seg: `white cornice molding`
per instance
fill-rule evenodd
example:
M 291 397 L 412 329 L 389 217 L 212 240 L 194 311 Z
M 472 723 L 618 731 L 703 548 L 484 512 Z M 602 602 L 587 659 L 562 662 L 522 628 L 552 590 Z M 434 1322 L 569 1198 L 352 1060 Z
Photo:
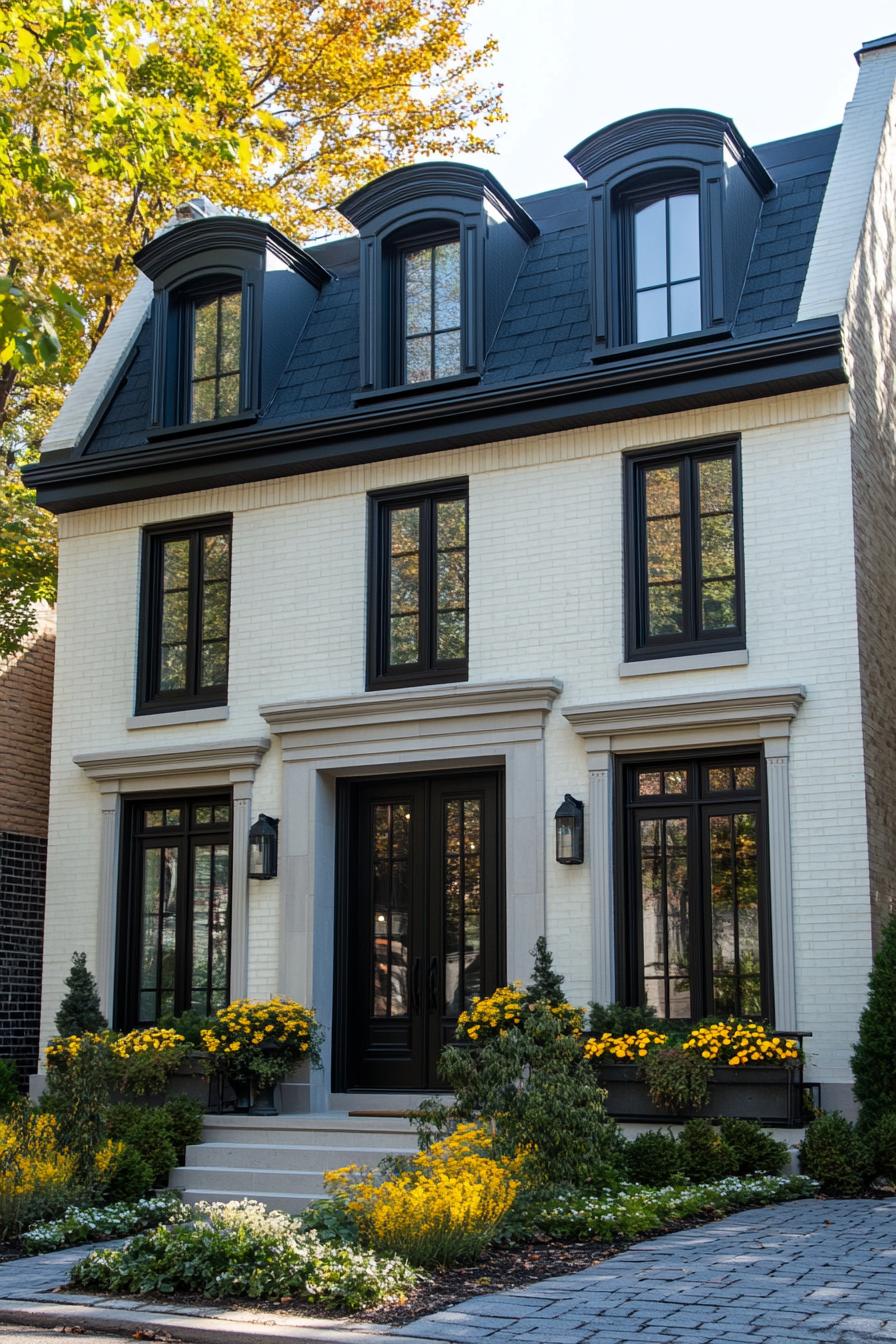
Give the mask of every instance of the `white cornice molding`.
M 725 745 L 764 741 L 769 753 L 786 754 L 791 724 L 806 697 L 806 689 L 798 684 L 777 687 L 748 689 L 729 692 L 697 693 L 649 699 L 639 699 L 570 707 L 561 711 L 575 731 L 585 739 L 589 753 L 607 753 L 714 744 Z
M 427 754 L 527 740 L 543 735 L 544 723 L 563 687 L 554 677 L 501 682 L 425 687 L 364 693 L 354 696 L 304 700 L 261 706 L 259 711 L 274 733 L 281 737 L 285 758 L 313 757 L 321 761 L 349 754 L 355 758 L 393 753 L 411 759 L 423 758 Z
M 100 782 L 141 780 L 161 776 L 168 778 L 205 773 L 229 772 L 231 778 L 252 777 L 270 745 L 270 738 L 254 737 L 222 742 L 183 744 L 75 754 L 72 759 L 88 777 Z

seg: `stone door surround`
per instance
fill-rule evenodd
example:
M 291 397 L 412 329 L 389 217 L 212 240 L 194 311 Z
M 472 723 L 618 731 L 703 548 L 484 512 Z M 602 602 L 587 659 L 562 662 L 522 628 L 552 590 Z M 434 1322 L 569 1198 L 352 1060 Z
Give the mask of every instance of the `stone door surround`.
M 245 997 L 248 989 L 248 835 L 251 822 L 252 789 L 256 771 L 271 742 L 266 736 L 218 741 L 75 754 L 73 761 L 99 785 L 102 811 L 101 850 L 97 939 L 97 981 L 106 1016 L 112 1019 L 114 989 L 122 794 L 227 786 L 232 792 L 231 961 L 230 985 L 232 998 Z
M 789 749 L 791 724 L 805 698 L 806 689 L 798 684 L 727 692 L 700 693 L 567 707 L 561 712 L 585 743 L 589 773 L 590 871 L 592 902 L 593 999 L 606 1003 L 615 1000 L 613 892 L 612 762 L 616 755 L 718 746 L 763 745 L 766 766 L 768 839 L 773 980 L 776 1023 L 783 1029 L 799 1029 L 796 1009 L 789 794 Z
M 544 726 L 563 684 L 552 678 L 390 690 L 261 706 L 260 713 L 282 744 L 283 794 L 280 834 L 281 909 L 279 986 L 282 993 L 314 1004 L 329 1030 L 333 992 L 336 826 L 336 780 L 341 777 L 497 765 L 505 771 L 507 972 L 510 978 L 527 975 L 530 949 L 545 927 L 545 791 Z M 327 1062 L 323 1081 L 311 1080 L 318 1101 L 325 1106 L 331 1077 Z

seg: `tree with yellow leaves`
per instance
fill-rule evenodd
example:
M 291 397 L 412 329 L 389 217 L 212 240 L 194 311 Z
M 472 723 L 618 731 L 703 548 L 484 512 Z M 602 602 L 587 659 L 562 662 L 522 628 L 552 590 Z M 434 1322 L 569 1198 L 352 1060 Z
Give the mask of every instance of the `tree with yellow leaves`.
M 360 185 L 390 168 L 419 158 L 477 152 L 489 148 L 488 129 L 501 119 L 500 90 L 481 81 L 495 44 L 466 45 L 466 20 L 477 0 L 0 0 L 0 433 L 3 443 L 0 472 L 9 475 L 40 439 L 69 384 L 97 343 L 134 278 L 131 258 L 184 198 L 206 194 L 218 204 L 268 218 L 297 241 L 308 241 L 342 225 L 334 204 Z M 13 507 L 28 507 L 28 496 L 8 488 L 0 499 L 0 538 L 15 533 Z M 15 548 L 0 546 L 0 595 L 17 587 L 1 569 L 15 561 Z M 32 590 L 28 583 L 17 590 L 20 602 Z

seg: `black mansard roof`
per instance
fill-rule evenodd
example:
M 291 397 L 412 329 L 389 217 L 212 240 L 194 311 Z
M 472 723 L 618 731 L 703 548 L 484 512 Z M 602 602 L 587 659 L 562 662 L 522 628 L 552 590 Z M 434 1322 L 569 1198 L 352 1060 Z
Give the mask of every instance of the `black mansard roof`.
M 283 373 L 256 422 L 248 427 L 206 431 L 172 442 L 146 436 L 154 336 L 151 317 L 143 324 L 123 373 L 79 447 L 66 457 L 50 453 L 29 474 L 46 506 L 60 510 L 466 444 L 829 383 L 843 379 L 836 321 L 797 324 L 797 311 L 820 209 L 839 133 L 835 127 L 755 147 L 751 152 L 776 184 L 763 200 L 745 278 L 729 338 L 663 350 L 625 351 L 592 360 L 589 302 L 589 244 L 586 184 L 580 183 L 519 200 L 523 211 L 537 225 L 475 386 L 396 397 L 359 399 L 359 241 L 356 236 L 305 250 L 332 278 L 322 284 L 301 331 L 281 329 Z

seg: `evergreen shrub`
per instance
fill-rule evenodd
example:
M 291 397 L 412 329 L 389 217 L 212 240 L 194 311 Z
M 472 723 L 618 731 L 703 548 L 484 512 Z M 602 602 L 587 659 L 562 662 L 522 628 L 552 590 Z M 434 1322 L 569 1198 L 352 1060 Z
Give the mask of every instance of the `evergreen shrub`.
M 818 1182 L 823 1193 L 843 1197 L 857 1197 L 863 1195 L 870 1173 L 870 1165 L 868 1149 L 854 1126 L 839 1112 L 831 1112 L 820 1115 L 810 1123 L 799 1149 L 800 1170 Z
M 860 1106 L 860 1122 L 863 1127 L 871 1126 L 886 1113 L 896 1111 L 896 918 L 891 918 L 885 928 L 869 977 L 867 1004 L 860 1017 L 858 1039 L 852 1057 L 855 1096 Z

